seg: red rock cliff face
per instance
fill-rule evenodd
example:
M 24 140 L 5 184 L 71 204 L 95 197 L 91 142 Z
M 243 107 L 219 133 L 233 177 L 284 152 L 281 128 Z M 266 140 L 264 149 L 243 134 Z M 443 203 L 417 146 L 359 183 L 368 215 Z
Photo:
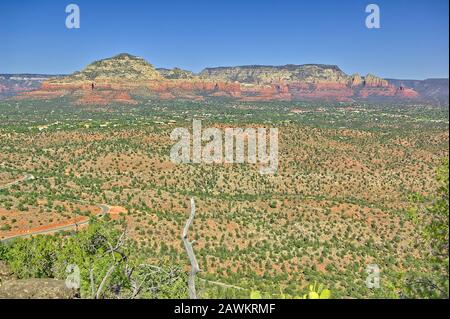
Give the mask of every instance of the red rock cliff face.
M 173 99 L 180 98 L 197 100 L 201 100 L 208 96 L 217 96 L 233 98 L 241 98 L 241 85 L 237 83 L 184 80 L 158 80 L 156 81 L 147 81 L 133 82 L 115 81 L 109 82 L 105 81 L 93 83 L 85 81 L 72 83 L 44 82 L 39 90 L 27 92 L 18 97 L 20 99 L 27 98 L 42 99 L 46 99 L 63 96 L 68 96 L 73 98 L 76 104 L 89 104 L 106 105 L 110 103 L 114 103 L 135 104 L 136 102 L 132 97 L 133 95 L 138 96 L 145 90 L 146 94 L 156 98 L 167 99 Z M 91 88 L 94 83 L 94 89 Z
M 239 99 L 244 101 L 297 100 L 321 100 L 345 102 L 360 98 L 366 99 L 372 97 L 393 97 L 413 99 L 418 97 L 418 93 L 411 89 L 394 87 L 383 80 L 371 79 L 363 81 L 356 77 L 349 84 L 339 83 L 283 83 L 268 85 L 253 85 L 237 83 L 194 80 L 164 80 L 137 82 L 120 82 L 120 81 L 96 83 L 92 91 L 92 82 L 61 83 L 53 82 L 44 82 L 39 90 L 24 93 L 18 98 L 27 98 L 46 99 L 64 96 L 69 96 L 74 98 L 76 104 L 90 104 L 107 105 L 111 103 L 137 104 L 133 96 L 139 96 L 143 88 L 150 96 L 162 99 L 175 99 L 179 98 L 197 100 L 201 100 L 207 97 L 223 97 Z
M 238 99 L 243 101 L 300 100 L 318 100 L 346 102 L 360 98 L 365 99 L 373 97 L 392 97 L 406 99 L 414 99 L 418 97 L 418 93 L 411 89 L 390 85 L 386 80 L 370 75 L 362 78 L 358 75 L 349 76 L 349 83 L 328 81 L 304 82 L 284 82 L 261 85 L 222 81 L 215 81 L 200 79 L 176 79 L 172 80 L 164 79 L 140 81 L 108 80 L 104 79 L 93 82 L 84 80 L 64 82 L 63 80 L 52 80 L 43 82 L 39 90 L 23 93 L 16 98 L 21 99 L 48 99 L 68 96 L 73 98 L 75 104 L 107 105 L 112 103 L 129 104 L 137 104 L 136 97 L 167 99 L 179 99 L 202 100 L 207 97 L 222 97 Z

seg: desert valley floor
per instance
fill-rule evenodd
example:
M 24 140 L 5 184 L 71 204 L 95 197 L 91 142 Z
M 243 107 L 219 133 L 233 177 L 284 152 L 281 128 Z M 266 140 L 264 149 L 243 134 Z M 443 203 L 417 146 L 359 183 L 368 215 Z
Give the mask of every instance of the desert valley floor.
M 58 104 L 42 101 L 0 101 L 0 239 L 77 223 L 82 227 L 89 216 L 99 215 L 112 220 L 126 219 L 131 235 L 149 260 L 168 261 L 189 267 L 180 237 L 189 209 L 189 197 L 195 197 L 198 211 L 192 232 L 196 240 L 195 249 L 201 269 L 200 278 L 246 288 L 277 292 L 275 286 L 291 292 L 312 282 L 326 282 L 336 297 L 368 297 L 387 292 L 370 291 L 364 284 L 367 264 L 379 264 L 385 282 L 402 270 L 420 266 L 421 252 L 417 247 L 414 227 L 407 214 L 413 193 L 425 195 L 436 187 L 434 176 L 436 169 L 448 155 L 448 109 L 428 106 L 368 105 L 354 103 L 322 104 L 295 102 L 240 102 L 224 99 L 212 99 L 201 102 L 185 101 L 142 101 L 136 106 L 70 106 L 59 99 Z M 201 119 L 207 127 L 279 127 L 279 171 L 274 175 L 260 175 L 255 165 L 245 164 L 236 165 L 174 164 L 170 161 L 170 132 L 176 127 L 192 128 L 192 118 Z M 108 214 L 102 215 L 101 205 L 107 205 Z

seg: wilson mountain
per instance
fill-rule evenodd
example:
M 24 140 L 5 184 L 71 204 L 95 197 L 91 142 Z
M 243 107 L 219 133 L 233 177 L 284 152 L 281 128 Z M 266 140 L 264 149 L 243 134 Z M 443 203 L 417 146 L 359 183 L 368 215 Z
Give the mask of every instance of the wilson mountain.
M 348 75 L 335 65 L 314 64 L 273 66 L 250 65 L 246 66 L 206 68 L 198 74 L 178 68 L 171 69 L 157 68 L 142 58 L 127 54 L 120 54 L 113 57 L 93 62 L 84 69 L 67 76 L 39 76 L 40 81 L 33 81 L 31 86 L 26 80 L 12 84 L 0 77 L 0 92 L 7 96 L 20 92 L 15 98 L 20 99 L 50 99 L 64 97 L 69 97 L 77 104 L 90 104 L 105 105 L 110 103 L 135 104 L 141 99 L 179 99 L 202 100 L 209 97 L 220 97 L 231 98 L 243 101 L 300 100 L 317 100 L 339 102 L 348 102 L 360 100 L 381 101 L 404 101 L 408 102 L 425 101 L 448 101 L 448 79 L 419 81 L 409 80 L 387 80 L 371 74 L 363 76 L 356 74 Z

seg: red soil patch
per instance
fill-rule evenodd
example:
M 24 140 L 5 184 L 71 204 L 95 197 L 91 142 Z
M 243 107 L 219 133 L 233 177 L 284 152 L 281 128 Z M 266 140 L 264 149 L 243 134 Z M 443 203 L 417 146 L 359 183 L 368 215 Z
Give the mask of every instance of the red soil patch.
M 127 214 L 127 210 L 123 207 L 119 206 L 111 206 L 110 209 L 109 214 L 111 218 L 111 219 L 115 220 L 119 219 L 121 214 Z

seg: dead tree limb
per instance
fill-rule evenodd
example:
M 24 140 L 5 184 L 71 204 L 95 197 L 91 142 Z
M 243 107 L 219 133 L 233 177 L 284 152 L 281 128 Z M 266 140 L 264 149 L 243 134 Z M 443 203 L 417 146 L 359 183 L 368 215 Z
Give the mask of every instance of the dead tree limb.
M 102 280 L 98 288 L 97 292 L 95 296 L 95 299 L 99 299 L 101 298 L 104 287 L 107 281 L 117 267 L 119 265 L 120 261 L 117 261 L 110 267 Z
M 113 264 L 110 267 L 101 281 L 96 293 L 92 296 L 96 299 L 102 298 L 102 294 L 108 279 L 113 273 L 122 261 L 127 261 L 127 257 L 125 253 L 121 251 L 122 246 L 124 246 L 126 242 L 127 228 L 125 227 L 118 239 L 115 246 L 112 245 L 108 239 L 106 239 L 106 243 L 109 248 L 102 256 L 107 254 L 111 254 L 113 260 Z M 91 272 L 91 288 L 94 282 L 93 275 Z M 119 259 L 116 258 L 116 254 L 120 255 Z
M 189 295 L 190 299 L 197 299 L 197 296 L 195 286 L 195 282 L 196 274 L 200 271 L 199 266 L 194 253 L 192 245 L 193 243 L 188 240 L 188 233 L 189 229 L 193 222 L 195 215 L 195 203 L 194 198 L 191 198 L 191 211 L 189 219 L 187 221 L 182 234 L 182 238 L 191 266 L 191 270 L 189 274 L 188 283 Z

